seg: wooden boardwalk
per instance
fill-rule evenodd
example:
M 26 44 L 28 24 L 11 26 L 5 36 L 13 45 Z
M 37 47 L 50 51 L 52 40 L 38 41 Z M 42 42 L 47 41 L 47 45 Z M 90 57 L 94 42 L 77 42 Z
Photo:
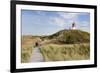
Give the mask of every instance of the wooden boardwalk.
M 30 62 L 44 62 L 44 59 L 41 53 L 39 48 L 37 47 L 35 48 L 33 48 L 32 56 L 31 57 Z

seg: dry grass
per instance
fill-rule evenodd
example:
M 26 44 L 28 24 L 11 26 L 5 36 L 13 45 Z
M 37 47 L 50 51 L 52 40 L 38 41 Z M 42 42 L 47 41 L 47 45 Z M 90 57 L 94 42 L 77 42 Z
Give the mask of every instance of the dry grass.
M 32 54 L 32 53 L 35 43 L 36 42 L 40 40 L 39 38 L 34 38 L 30 36 L 26 36 L 22 37 L 22 44 L 21 48 L 22 46 L 21 51 L 21 63 L 28 63 Z
M 59 44 L 55 44 L 51 43 L 53 44 L 49 43 L 52 41 L 45 40 L 47 41 L 42 41 L 42 45 L 40 49 L 41 53 L 42 53 L 44 58 L 46 62 L 51 61 L 61 61 L 76 60 L 85 60 L 90 58 L 90 47 L 89 43 L 83 44 L 85 43 L 81 44 L 61 44 L 57 45 Z M 40 38 L 29 36 L 31 37 L 28 36 L 26 37 L 22 37 L 22 41 L 21 56 L 21 63 L 28 63 L 30 59 L 30 58 L 32 55 L 33 48 L 32 50 L 33 47 L 34 49 L 35 43 L 36 42 L 42 40 Z
M 41 47 L 41 51 L 45 59 L 45 61 L 62 61 L 75 60 L 83 60 L 91 58 L 90 57 L 90 49 L 89 44 L 76 44 L 62 45 L 52 44 L 48 44 L 50 45 L 46 45 Z

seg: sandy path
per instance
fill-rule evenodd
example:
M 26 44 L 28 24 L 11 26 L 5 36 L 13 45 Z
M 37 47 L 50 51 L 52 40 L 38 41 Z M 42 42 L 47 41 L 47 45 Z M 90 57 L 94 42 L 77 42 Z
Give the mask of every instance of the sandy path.
M 41 53 L 39 48 L 37 47 L 35 48 L 33 48 L 32 56 L 30 60 L 30 62 L 44 62 L 44 59 Z

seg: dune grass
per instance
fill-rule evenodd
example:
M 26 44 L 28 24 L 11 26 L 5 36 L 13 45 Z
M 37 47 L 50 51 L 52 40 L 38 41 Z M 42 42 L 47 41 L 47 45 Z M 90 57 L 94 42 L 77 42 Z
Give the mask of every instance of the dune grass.
M 26 46 L 22 48 L 21 51 L 21 63 L 28 63 L 30 58 L 32 54 L 32 47 L 28 46 Z
M 68 44 L 64 45 L 50 44 L 48 45 L 42 46 L 40 50 L 41 50 L 41 52 L 43 55 L 46 62 L 51 61 L 61 61 L 76 60 L 85 60 L 90 58 L 90 48 L 89 44 L 72 44 L 66 45 Z
M 32 55 L 32 52 L 35 45 L 35 42 L 40 41 L 40 38 L 31 36 L 22 36 L 21 49 L 21 63 L 28 63 Z

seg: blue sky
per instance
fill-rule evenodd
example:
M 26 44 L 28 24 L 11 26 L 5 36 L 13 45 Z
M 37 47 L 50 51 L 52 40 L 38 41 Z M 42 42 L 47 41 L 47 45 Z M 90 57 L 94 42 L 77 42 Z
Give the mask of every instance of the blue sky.
M 88 13 L 84 13 L 80 12 L 82 13 L 68 12 L 64 12 L 56 11 L 58 12 L 52 11 L 41 11 L 37 10 L 39 11 L 33 10 L 21 10 L 21 17 L 22 31 L 22 35 L 40 35 L 38 36 L 43 35 L 50 35 L 61 30 L 66 29 L 70 29 L 73 22 L 77 23 L 76 24 L 77 29 L 85 31 L 90 32 L 90 14 Z

